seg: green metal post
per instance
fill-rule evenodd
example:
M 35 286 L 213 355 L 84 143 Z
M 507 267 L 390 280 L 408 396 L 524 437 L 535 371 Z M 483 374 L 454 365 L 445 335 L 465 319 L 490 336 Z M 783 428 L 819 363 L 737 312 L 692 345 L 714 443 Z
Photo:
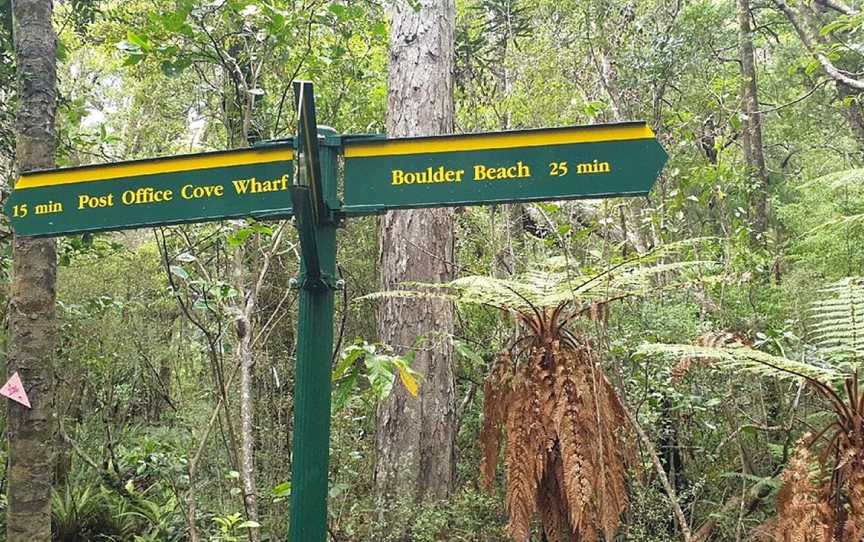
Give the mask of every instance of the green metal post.
M 299 316 L 296 371 L 294 393 L 294 420 L 292 486 L 289 537 L 289 542 L 325 542 L 327 535 L 327 511 L 331 392 L 331 360 L 333 343 L 334 293 L 336 285 L 336 224 L 332 219 L 316 223 L 310 221 L 298 222 L 298 228 L 314 228 L 320 265 L 320 278 L 313 278 L 306 268 L 307 262 L 301 261 Z M 325 191 L 336 189 L 336 147 L 320 147 L 322 182 Z

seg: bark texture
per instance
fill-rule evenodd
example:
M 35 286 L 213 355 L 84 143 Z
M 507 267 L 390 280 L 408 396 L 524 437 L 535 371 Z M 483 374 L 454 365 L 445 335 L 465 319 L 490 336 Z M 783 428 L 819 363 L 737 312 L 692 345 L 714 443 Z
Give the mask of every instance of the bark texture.
M 739 27 L 739 52 L 741 64 L 743 110 L 746 116 L 743 129 L 744 133 L 742 138 L 749 174 L 754 183 L 752 201 L 753 224 L 757 234 L 763 234 L 768 228 L 768 188 L 769 180 L 764 158 L 761 113 L 759 107 L 756 67 L 753 43 L 753 30 L 751 22 L 750 0 L 736 0 L 737 16 Z
M 411 299 L 389 299 L 381 303 L 378 314 L 378 327 L 381 340 L 396 347 L 399 353 L 416 350 L 413 367 L 423 375 L 420 397 L 415 399 L 398 383 L 379 411 L 375 483 L 380 495 L 400 499 L 422 499 L 446 495 L 453 486 L 455 420 L 453 358 L 450 339 L 453 329 L 453 308 L 448 302 Z M 388 7 L 391 20 L 390 57 L 387 132 L 390 137 L 444 134 L 453 132 L 453 90 L 455 6 L 453 0 L 396 0 Z M 380 267 L 383 290 L 393 290 L 406 281 L 437 282 L 449 280 L 452 276 L 453 240 L 453 212 L 449 209 L 390 212 L 380 222 Z
M 234 279 L 237 290 L 243 294 L 244 303 L 235 316 L 235 323 L 237 335 L 237 344 L 235 350 L 236 361 L 240 368 L 240 430 L 241 438 L 239 458 L 240 462 L 239 471 L 247 520 L 259 522 L 254 462 L 254 435 L 253 372 L 255 360 L 252 345 L 253 314 L 257 304 L 257 287 L 247 292 L 246 283 L 246 269 L 244 260 L 246 253 L 243 247 L 237 247 L 234 256 Z M 260 535 L 258 528 L 250 528 L 248 532 L 250 542 L 258 542 Z
M 13 242 L 13 279 L 10 295 L 9 320 L 8 373 L 19 372 L 31 402 L 32 410 L 8 401 L 8 481 L 7 542 L 49 542 L 51 538 L 51 488 L 54 469 L 53 362 L 55 343 L 55 308 L 56 252 L 54 239 L 15 238 Z M 55 167 L 56 65 L 56 38 L 52 25 L 52 2 L 48 0 L 17 0 L 13 4 L 14 32 L 19 100 L 16 122 L 16 150 L 18 167 L 21 171 Z

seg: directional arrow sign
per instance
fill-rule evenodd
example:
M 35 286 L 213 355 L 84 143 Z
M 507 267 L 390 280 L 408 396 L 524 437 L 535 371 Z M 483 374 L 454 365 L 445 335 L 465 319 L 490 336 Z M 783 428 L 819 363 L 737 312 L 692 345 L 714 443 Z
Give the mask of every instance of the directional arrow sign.
M 116 230 L 140 227 L 247 217 L 272 218 L 291 215 L 290 190 L 293 173 L 293 143 L 289 141 L 250 149 L 204 153 L 92 166 L 25 173 L 19 179 L 4 209 L 16 234 L 20 236 L 49 236 L 92 231 Z
M 358 139 L 346 141 L 344 152 L 345 211 L 350 214 L 376 213 L 390 209 L 472 205 L 513 202 L 644 195 L 648 193 L 666 162 L 667 156 L 647 124 L 640 122 L 548 129 L 449 136 L 393 139 Z

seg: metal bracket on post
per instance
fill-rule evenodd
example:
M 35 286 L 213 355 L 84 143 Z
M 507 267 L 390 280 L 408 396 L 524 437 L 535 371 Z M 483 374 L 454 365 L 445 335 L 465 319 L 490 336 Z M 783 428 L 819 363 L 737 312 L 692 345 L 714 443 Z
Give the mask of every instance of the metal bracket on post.
M 328 290 L 339 291 L 345 288 L 345 280 L 330 274 L 325 274 L 315 279 L 311 279 L 302 274 L 297 277 L 289 280 L 289 287 L 298 290 L 306 289 L 313 290 Z
M 307 187 L 295 185 L 291 189 L 292 202 L 295 216 L 295 221 L 299 236 L 303 269 L 303 275 L 314 280 L 319 278 L 322 274 L 319 256 L 319 246 L 317 232 L 317 225 L 311 191 Z

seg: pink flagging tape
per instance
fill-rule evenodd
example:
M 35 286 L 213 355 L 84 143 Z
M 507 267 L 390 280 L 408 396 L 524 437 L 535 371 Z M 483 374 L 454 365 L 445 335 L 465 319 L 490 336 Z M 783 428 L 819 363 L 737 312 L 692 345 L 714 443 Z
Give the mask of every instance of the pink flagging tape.
M 15 372 L 0 390 L 0 395 L 4 396 L 29 408 L 32 408 L 18 372 Z

